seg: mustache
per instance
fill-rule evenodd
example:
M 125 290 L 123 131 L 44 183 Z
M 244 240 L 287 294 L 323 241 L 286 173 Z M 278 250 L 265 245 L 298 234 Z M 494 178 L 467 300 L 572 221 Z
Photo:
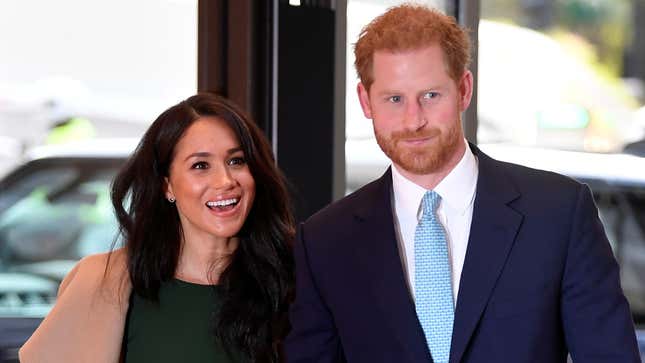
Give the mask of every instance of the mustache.
M 404 130 L 392 132 L 391 139 L 397 141 L 407 139 L 418 139 L 435 137 L 440 135 L 440 130 L 436 128 L 427 128 L 420 130 Z

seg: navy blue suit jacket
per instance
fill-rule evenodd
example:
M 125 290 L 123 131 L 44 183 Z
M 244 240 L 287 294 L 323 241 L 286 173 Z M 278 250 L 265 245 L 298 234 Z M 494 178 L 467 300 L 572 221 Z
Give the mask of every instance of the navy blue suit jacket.
M 640 362 L 630 311 L 619 282 L 619 269 L 611 250 L 588 187 L 573 180 L 556 174 L 496 161 L 471 146 L 478 159 L 479 173 L 470 235 L 458 295 L 449 363 L 466 362 L 565 362 L 568 351 L 575 362 Z M 391 174 L 389 170 L 381 178 L 322 210 L 299 226 L 295 249 L 297 285 L 295 302 L 291 309 L 292 330 L 286 341 L 287 362 L 366 362 L 432 362 L 405 278 L 394 230 L 391 200 Z

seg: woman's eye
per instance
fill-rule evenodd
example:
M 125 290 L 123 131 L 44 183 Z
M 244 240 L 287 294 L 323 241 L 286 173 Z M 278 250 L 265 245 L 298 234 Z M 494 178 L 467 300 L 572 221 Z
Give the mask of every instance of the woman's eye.
M 388 99 L 388 101 L 393 103 L 397 103 L 401 102 L 401 96 L 394 95 L 396 96 L 390 96 Z
M 207 169 L 208 167 L 208 163 L 206 162 L 200 161 L 195 163 L 190 167 L 193 169 Z
M 243 158 L 245 157 L 234 157 L 230 159 L 229 158 L 228 164 L 231 165 L 244 165 L 246 162 L 247 161 Z

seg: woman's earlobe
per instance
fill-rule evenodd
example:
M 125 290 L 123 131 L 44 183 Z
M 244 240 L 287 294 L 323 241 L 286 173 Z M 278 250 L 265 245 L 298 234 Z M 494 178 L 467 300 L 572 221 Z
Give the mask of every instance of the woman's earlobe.
M 163 188 L 165 195 L 166 199 L 171 203 L 174 203 L 176 200 L 173 193 L 171 185 L 170 185 L 168 177 L 164 177 L 164 183 Z

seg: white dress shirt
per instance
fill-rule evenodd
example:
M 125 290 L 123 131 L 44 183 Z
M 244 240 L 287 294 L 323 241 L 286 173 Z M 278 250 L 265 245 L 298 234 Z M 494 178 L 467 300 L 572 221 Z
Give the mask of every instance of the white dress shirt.
M 468 145 L 462 158 L 454 168 L 433 190 L 441 196 L 441 202 L 437 211 L 438 217 L 446 232 L 451 269 L 452 283 L 454 302 L 456 304 L 461 274 L 463 268 L 471 225 L 478 173 L 477 161 Z M 421 202 L 426 189 L 405 178 L 393 164 L 392 168 L 393 190 L 393 210 L 396 233 L 402 262 L 406 273 L 410 291 L 413 298 L 415 289 L 414 277 L 415 273 L 414 242 L 415 230 L 423 212 Z

